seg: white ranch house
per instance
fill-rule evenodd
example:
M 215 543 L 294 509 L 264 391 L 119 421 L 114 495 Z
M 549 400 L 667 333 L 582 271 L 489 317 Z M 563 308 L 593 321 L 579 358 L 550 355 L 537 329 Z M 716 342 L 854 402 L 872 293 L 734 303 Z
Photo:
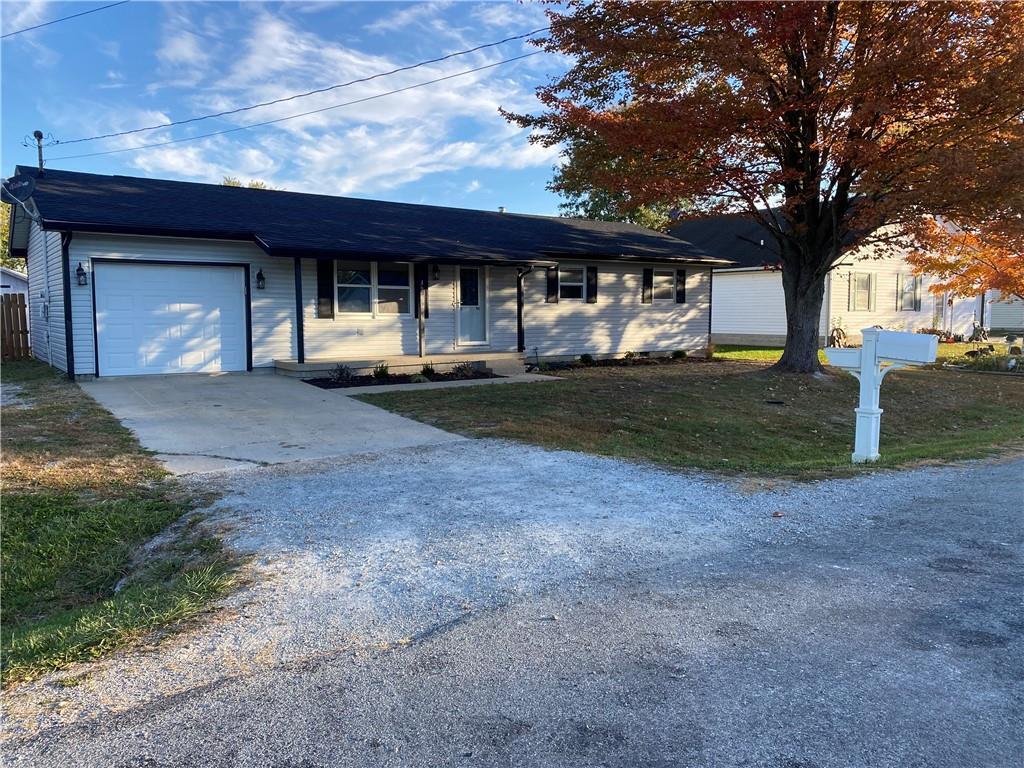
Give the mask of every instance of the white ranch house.
M 19 167 L 17 173 L 36 177 L 35 191 L 25 207 L 13 207 L 11 253 L 27 257 L 33 355 L 75 377 L 263 370 L 307 377 L 322 375 L 339 362 L 365 369 L 379 362 L 410 370 L 430 361 L 441 367 L 460 361 L 521 368 L 524 358 L 704 350 L 709 342 L 712 268 L 727 264 L 674 237 L 632 225 L 392 203 L 327 196 Z

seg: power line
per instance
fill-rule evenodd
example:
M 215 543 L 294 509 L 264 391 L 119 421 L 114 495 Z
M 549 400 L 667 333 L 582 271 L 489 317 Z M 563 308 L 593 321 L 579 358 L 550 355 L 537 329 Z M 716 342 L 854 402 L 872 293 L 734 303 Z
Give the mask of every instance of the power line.
M 18 30 L 0 35 L 0 39 L 4 39 L 26 32 L 94 13 L 107 9 L 126 4 L 131 0 L 122 0 L 110 4 L 56 19 Z
M 50 158 L 49 161 L 87 158 L 154 148 L 190 141 L 199 140 L 265 126 L 366 102 L 474 73 L 542 54 L 548 52 L 539 50 L 437 78 L 354 100 L 283 117 L 194 136 L 186 137 L 132 147 L 74 155 Z
M 279 104 L 297 99 L 320 94 L 418 68 L 431 64 L 439 63 L 450 59 L 532 36 L 548 30 L 548 26 L 505 38 L 498 41 L 482 44 L 474 47 L 387 71 L 348 81 L 251 105 L 181 120 L 94 136 L 64 141 L 56 141 L 55 144 L 71 144 L 123 136 L 237 114 L 262 107 Z

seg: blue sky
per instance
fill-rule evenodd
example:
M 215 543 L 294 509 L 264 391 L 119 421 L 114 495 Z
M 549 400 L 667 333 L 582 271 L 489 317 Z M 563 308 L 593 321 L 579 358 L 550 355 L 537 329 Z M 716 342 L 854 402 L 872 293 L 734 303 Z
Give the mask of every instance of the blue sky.
M 35 151 L 21 144 L 35 128 L 64 141 L 230 109 L 384 71 L 544 26 L 545 16 L 537 4 L 512 2 L 350 3 L 134 2 L 2 40 L 2 170 L 9 175 L 14 165 L 35 163 Z M 499 116 L 498 106 L 518 111 L 538 110 L 534 88 L 567 68 L 567 59 L 546 53 L 471 75 L 361 104 L 219 137 L 95 157 L 61 160 L 60 156 L 131 147 L 273 119 L 375 94 L 536 50 L 520 41 L 336 91 L 186 126 L 106 140 L 45 148 L 50 167 L 93 172 L 217 182 L 225 175 L 262 180 L 291 190 L 488 209 L 503 205 L 513 212 L 556 214 L 558 198 L 545 189 L 558 153 L 529 143 L 525 133 Z M 0 29 L 5 33 L 105 4 L 111 0 L 88 2 L 0 2 Z

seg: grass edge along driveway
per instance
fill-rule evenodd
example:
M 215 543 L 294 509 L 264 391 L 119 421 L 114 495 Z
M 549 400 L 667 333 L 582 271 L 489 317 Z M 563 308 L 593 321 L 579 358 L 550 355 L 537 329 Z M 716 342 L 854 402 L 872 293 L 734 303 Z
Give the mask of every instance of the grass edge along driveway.
M 561 382 L 365 395 L 362 400 L 467 436 L 508 438 L 555 449 L 572 450 L 652 463 L 671 468 L 688 468 L 808 479 L 923 461 L 974 458 L 1002 450 L 1024 448 L 1024 382 L 1008 377 L 971 375 L 935 370 L 903 370 L 888 375 L 882 388 L 881 462 L 861 468 L 850 465 L 858 384 L 851 375 L 832 370 L 818 377 L 778 373 L 761 361 L 689 360 L 677 363 L 585 368 L 556 372 Z
M 5 363 L 0 373 L 5 391 L 2 442 L 2 563 L 0 569 L 2 596 L 2 683 L 6 686 L 103 655 L 151 635 L 154 630 L 179 627 L 205 610 L 211 601 L 231 588 L 236 561 L 204 527 L 199 515 L 182 516 L 209 500 L 190 496 L 142 449 L 132 434 L 109 413 L 60 374 L 37 362 Z M 141 548 L 163 532 L 158 545 Z

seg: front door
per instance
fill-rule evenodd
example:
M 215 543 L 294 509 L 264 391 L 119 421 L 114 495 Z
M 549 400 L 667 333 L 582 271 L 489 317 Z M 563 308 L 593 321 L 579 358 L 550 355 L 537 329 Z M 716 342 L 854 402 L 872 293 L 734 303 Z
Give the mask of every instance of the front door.
M 487 304 L 485 275 L 483 268 L 469 267 L 460 267 L 458 271 L 458 303 L 459 343 L 463 345 L 487 344 Z

